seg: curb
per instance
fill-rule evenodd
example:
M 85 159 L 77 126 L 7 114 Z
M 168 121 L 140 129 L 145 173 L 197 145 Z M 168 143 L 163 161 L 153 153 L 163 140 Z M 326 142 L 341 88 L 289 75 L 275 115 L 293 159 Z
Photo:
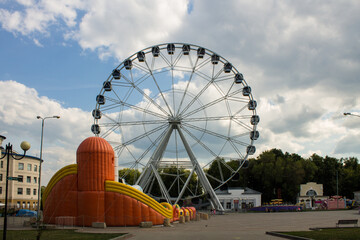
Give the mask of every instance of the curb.
M 302 237 L 294 236 L 283 234 L 279 232 L 272 231 L 270 232 L 266 232 L 267 235 L 270 235 L 283 238 L 297 240 L 313 240 L 313 239 Z
M 127 233 L 128 234 L 125 234 L 121 236 L 110 239 L 111 240 L 124 240 L 134 237 L 135 235 Z

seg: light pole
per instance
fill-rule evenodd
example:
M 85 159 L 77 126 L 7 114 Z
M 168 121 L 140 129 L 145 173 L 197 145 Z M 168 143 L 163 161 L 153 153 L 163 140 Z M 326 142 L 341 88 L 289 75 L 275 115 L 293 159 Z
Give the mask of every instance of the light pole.
M 6 177 L 5 197 L 5 204 L 4 215 L 3 234 L 3 240 L 6 240 L 7 228 L 7 217 L 8 189 L 8 180 L 18 180 L 18 178 L 16 177 L 9 177 L 9 167 L 10 155 L 13 159 L 18 160 L 19 160 L 25 157 L 25 155 L 26 151 L 30 149 L 30 143 L 23 141 L 20 145 L 24 152 L 22 156 L 18 157 L 14 157 L 19 155 L 15 152 L 15 154 L 12 149 L 12 146 L 9 142 L 6 146 L 5 152 L 3 156 L 1 157 L 0 158 L 1 159 L 5 158 L 6 155 L 7 157 Z
M 355 114 L 347 112 L 343 113 L 343 115 L 347 116 L 351 116 L 360 117 L 360 115 Z
M 42 121 L 41 137 L 40 154 L 39 174 L 38 181 L 38 196 L 37 213 L 37 228 L 39 228 L 40 216 L 40 203 L 41 185 L 41 174 L 42 158 L 43 139 L 44 125 L 45 118 L 46 119 L 53 118 L 58 119 L 61 117 L 59 116 L 55 116 L 45 117 L 37 116 L 37 119 L 41 119 Z

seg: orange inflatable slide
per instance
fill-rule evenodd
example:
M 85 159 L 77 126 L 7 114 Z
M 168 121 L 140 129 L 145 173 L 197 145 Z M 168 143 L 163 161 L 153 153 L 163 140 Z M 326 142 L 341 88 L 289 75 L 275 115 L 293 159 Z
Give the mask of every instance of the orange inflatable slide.
M 99 137 L 89 137 L 82 142 L 77 150 L 77 164 L 69 165 L 59 170 L 51 179 L 43 194 L 43 207 L 44 223 L 55 224 L 61 219 L 71 219 L 75 225 L 82 226 L 92 226 L 92 223 L 97 222 L 106 223 L 107 226 L 136 226 L 145 221 L 151 221 L 154 225 L 163 224 L 165 218 L 169 218 L 173 221 L 178 221 L 180 214 L 180 207 L 166 203 L 160 203 L 138 190 L 130 186 L 115 181 L 114 152 L 110 144 L 105 140 Z

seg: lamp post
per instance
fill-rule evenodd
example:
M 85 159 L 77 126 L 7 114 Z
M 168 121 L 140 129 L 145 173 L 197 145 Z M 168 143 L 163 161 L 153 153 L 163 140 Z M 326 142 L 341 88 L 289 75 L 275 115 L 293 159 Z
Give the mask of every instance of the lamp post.
M 40 216 L 40 203 L 41 185 L 41 174 L 42 158 L 43 141 L 44 123 L 45 119 L 53 118 L 58 119 L 61 117 L 59 116 L 53 116 L 45 117 L 37 116 L 37 119 L 41 119 L 42 121 L 41 137 L 40 152 L 40 160 L 39 169 L 38 186 L 38 196 L 37 213 L 37 228 L 39 228 Z
M 347 112 L 343 113 L 343 115 L 347 116 L 351 116 L 360 117 L 360 115 L 355 114 Z
M 16 177 L 9 177 L 9 169 L 10 155 L 13 159 L 18 160 L 19 160 L 25 157 L 26 151 L 30 149 L 30 143 L 23 141 L 20 146 L 24 152 L 22 156 L 18 157 L 15 157 L 19 155 L 18 154 L 13 152 L 12 147 L 12 146 L 9 142 L 6 146 L 5 152 L 3 156 L 1 157 L 0 158 L 1 159 L 5 158 L 6 155 L 7 157 L 6 177 L 5 197 L 5 204 L 4 215 L 3 234 L 3 240 L 6 240 L 7 228 L 7 217 L 8 189 L 8 180 L 18 180 L 18 178 Z

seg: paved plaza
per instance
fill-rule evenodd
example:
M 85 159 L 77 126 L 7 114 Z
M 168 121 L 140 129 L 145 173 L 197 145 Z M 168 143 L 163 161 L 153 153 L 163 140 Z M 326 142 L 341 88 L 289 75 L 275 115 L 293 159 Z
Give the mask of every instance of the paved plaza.
M 129 239 L 166 240 L 189 239 L 193 240 L 202 239 L 208 240 L 213 239 L 282 239 L 277 237 L 266 235 L 266 231 L 306 231 L 313 227 L 334 227 L 338 219 L 360 219 L 360 215 L 357 210 L 345 210 L 343 211 L 287 212 L 271 213 L 230 213 L 223 215 L 217 215 L 213 216 L 208 220 L 202 220 L 198 222 L 193 221 L 183 224 L 176 223 L 171 227 L 155 226 L 151 228 L 127 227 L 110 227 L 102 230 L 98 229 L 88 228 L 80 229 L 80 231 L 93 232 L 126 232 L 132 235 Z

